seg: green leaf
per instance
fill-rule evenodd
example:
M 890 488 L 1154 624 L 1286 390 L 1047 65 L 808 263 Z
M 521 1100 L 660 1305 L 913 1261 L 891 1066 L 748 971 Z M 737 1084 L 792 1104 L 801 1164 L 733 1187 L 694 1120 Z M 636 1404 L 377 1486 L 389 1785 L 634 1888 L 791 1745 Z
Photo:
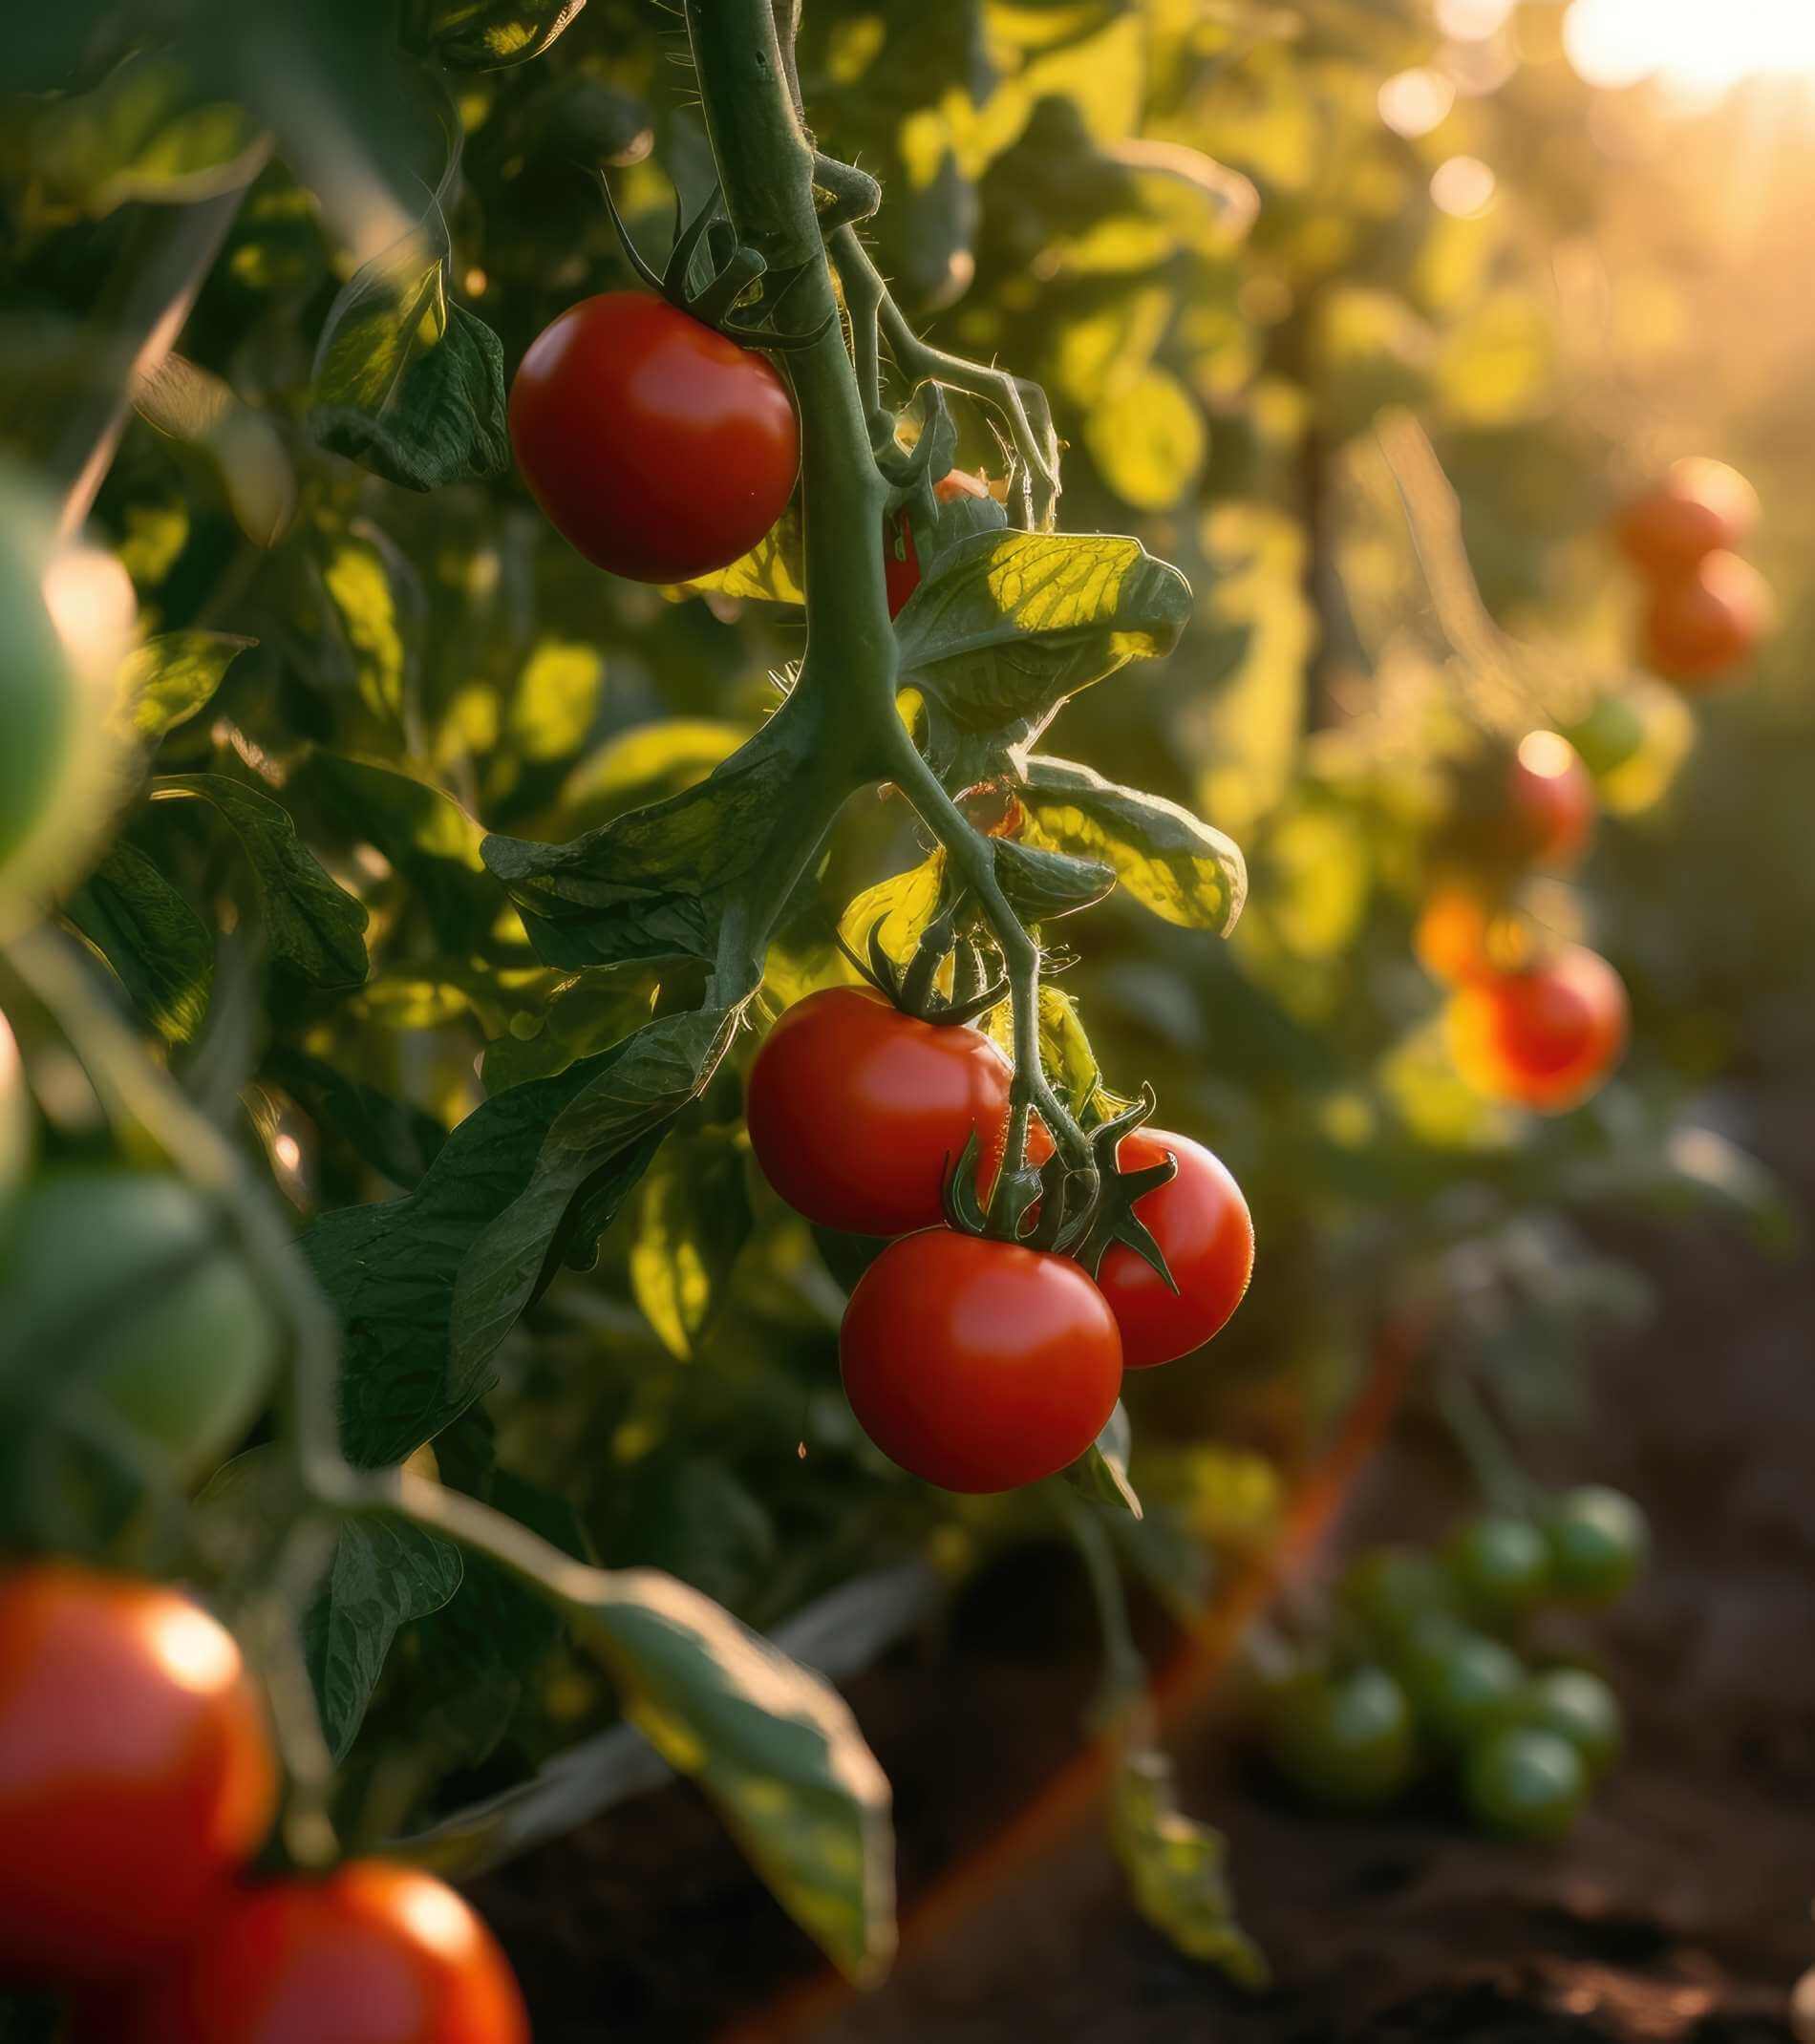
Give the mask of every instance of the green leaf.
M 269 151 L 269 142 L 246 109 L 229 101 L 204 99 L 186 67 L 163 52 L 130 56 L 91 92 L 50 99 L 34 111 L 29 147 L 32 175 L 53 197 L 96 219 L 128 202 L 187 204 L 232 191 L 251 181 Z
M 206 1016 L 214 972 L 213 939 L 203 920 L 164 876 L 156 862 L 122 838 L 67 901 L 64 913 L 111 965 L 139 1012 L 171 1044 L 195 1041 Z
M 368 1518 L 344 1520 L 338 1530 L 331 1565 L 301 1622 L 305 1655 L 316 1693 L 324 1735 L 336 1761 L 344 1759 L 357 1735 L 398 1627 L 445 1607 L 459 1587 L 463 1569 L 459 1550 L 440 1537 L 399 1520 Z
M 675 586 L 685 592 L 718 595 L 729 599 L 767 601 L 796 605 L 804 605 L 803 526 L 798 498 L 756 548 L 727 566 Z
M 1104 899 L 1115 888 L 1117 877 L 1113 868 L 1098 860 L 1074 857 L 1064 851 L 998 838 L 991 840 L 996 872 L 1004 892 L 1024 922 L 1037 922 L 1073 913 Z
M 346 1142 L 366 1164 L 404 1189 L 414 1187 L 426 1174 L 446 1139 L 446 1132 L 434 1117 L 342 1073 L 333 1066 L 291 1047 L 280 1046 L 269 1054 L 263 1069 L 265 1075 L 288 1091 L 323 1130 Z
M 658 1018 L 585 1066 L 572 1067 L 586 1081 L 551 1120 L 528 1182 L 480 1236 L 461 1263 L 452 1310 L 451 1356 L 456 1378 L 468 1381 L 481 1373 L 501 1340 L 547 1282 L 559 1258 L 572 1256 L 576 1243 L 564 1229 L 570 1214 L 580 1210 L 594 1239 L 647 1169 L 671 1119 L 701 1091 L 731 1041 L 743 1011 L 715 1008 Z
M 415 678 L 415 648 L 421 635 L 421 596 L 404 558 L 377 526 L 359 519 L 349 530 L 334 535 L 321 561 L 321 588 L 346 661 L 346 670 L 362 701 L 389 733 L 404 725 Z
M 536 1006 L 510 1016 L 508 1032 L 487 1043 L 483 1055 L 480 1077 L 489 1094 L 562 1072 L 577 1059 L 594 1054 L 631 1033 L 650 1018 L 657 985 L 646 969 L 638 968 L 583 972 L 563 983 Z
M 666 799 L 697 784 L 751 736 L 750 728 L 715 719 L 684 717 L 641 724 L 616 735 L 575 766 L 563 788 L 558 809 L 569 827 L 593 828 L 629 810 Z
M 1064 1472 L 1067 1480 L 1086 1496 L 1130 1514 L 1136 1521 L 1143 1517 L 1142 1505 L 1128 1477 L 1128 1464 L 1132 1444 L 1131 1427 L 1124 1408 L 1119 1399 L 1106 1424 L 1089 1450 Z
M 486 479 L 505 473 L 510 461 L 502 344 L 482 320 L 446 299 L 445 239 L 437 209 L 431 228 L 415 233 L 355 272 L 330 310 L 316 354 L 310 430 L 317 443 L 404 487 L 425 492 L 454 481 Z
M 1112 1791 L 1111 1838 L 1140 1914 L 1186 1956 L 1215 1967 L 1239 1986 L 1258 1991 L 1271 1977 L 1265 1956 L 1234 1918 L 1234 1898 L 1227 1875 L 1228 1842 L 1222 1834 L 1180 1811 L 1169 1759 L 1155 1748 L 1138 1747 L 1120 1756 Z
M 495 835 L 485 839 L 481 854 L 522 915 L 539 958 L 562 969 L 691 955 L 718 967 L 736 993 L 754 986 L 759 972 L 759 931 L 750 926 L 749 907 L 764 908 L 788 884 L 821 840 L 845 787 L 828 785 L 812 719 L 799 716 L 794 698 L 704 781 L 667 800 L 629 813 L 565 844 L 552 845 Z
M 581 12 L 586 0 L 428 0 L 412 40 L 451 67 L 486 70 L 517 65 L 544 53 Z
M 292 778 L 317 801 L 331 820 L 352 839 L 373 844 L 407 882 L 425 911 L 440 947 L 456 957 L 470 949 L 496 919 L 501 905 L 480 855 L 483 830 L 449 794 L 394 768 L 325 751 L 316 751 Z
M 1200 409 L 1179 378 L 1163 368 L 1151 365 L 1099 398 L 1086 415 L 1084 441 L 1105 481 L 1123 502 L 1142 511 L 1163 511 L 1173 507 L 1197 478 L 1206 455 L 1208 439 Z
M 753 1226 L 741 1151 L 722 1134 L 704 1134 L 669 1143 L 642 1184 L 628 1264 L 632 1295 L 668 1351 L 682 1360 L 692 1357 L 723 1304 L 728 1279 Z
M 1190 587 L 1177 569 L 1155 560 L 1133 539 L 1005 532 L 981 534 L 954 547 L 914 593 L 898 617 L 903 684 L 920 692 L 929 708 L 933 761 L 952 778 L 981 779 L 1025 750 L 1069 697 L 1134 659 L 1155 657 L 1172 649 L 1190 615 Z
M 213 697 L 234 658 L 259 642 L 251 638 L 200 628 L 155 635 L 129 654 L 121 674 L 118 714 L 127 729 L 145 745 L 155 745 L 165 733 L 192 717 Z
M 240 782 L 213 773 L 159 777 L 150 785 L 152 801 L 199 798 L 210 803 L 231 826 L 249 859 L 260 894 L 272 956 L 313 986 L 332 988 L 360 984 L 366 977 L 369 964 L 363 935 L 368 919 L 365 905 L 337 885 L 298 840 L 292 819 L 276 801 Z
M 320 1217 L 300 1240 L 305 1253 L 344 1329 L 339 1416 L 348 1458 L 364 1467 L 396 1463 L 459 1417 L 488 1387 L 484 1364 L 464 1373 L 455 1371 L 449 1352 L 449 1321 L 455 1287 L 477 1240 L 528 1185 L 549 1125 L 599 1070 L 601 1058 L 574 1065 L 557 1077 L 510 1089 L 484 1103 L 452 1131 L 420 1183 L 402 1199 L 345 1208 Z
M 566 1626 L 561 1610 L 483 1555 L 469 1553 L 457 1595 L 415 1629 L 416 1655 L 404 1702 L 412 1737 L 429 1744 L 442 1765 L 477 1766 L 493 1753 L 523 1700 L 535 1693 L 544 1664 L 559 1643 Z M 485 1500 L 577 1560 L 588 1559 L 584 1528 L 566 1501 L 505 1471 L 497 1471 L 484 1485 Z
M 1228 934 L 1239 916 L 1247 892 L 1246 866 L 1237 844 L 1167 799 L 1115 785 L 1086 767 L 1047 756 L 1029 758 L 1019 797 L 1028 819 L 1026 842 L 1108 862 L 1122 886 L 1144 906 L 1168 923 Z
M 848 1975 L 864 1983 L 885 1971 L 894 1948 L 892 1841 L 887 1782 L 842 1698 L 822 1681 L 696 1592 L 659 1572 L 637 1569 L 612 1574 L 609 1595 L 580 1626 L 623 1690 L 626 1713 L 672 1766 L 696 1779 L 779 1901 Z
M 281 539 L 294 518 L 298 485 L 289 454 L 272 418 L 240 401 L 224 379 L 172 351 L 134 385 L 134 405 L 156 430 L 195 449 L 210 462 L 243 534 L 257 545 L 269 548 Z

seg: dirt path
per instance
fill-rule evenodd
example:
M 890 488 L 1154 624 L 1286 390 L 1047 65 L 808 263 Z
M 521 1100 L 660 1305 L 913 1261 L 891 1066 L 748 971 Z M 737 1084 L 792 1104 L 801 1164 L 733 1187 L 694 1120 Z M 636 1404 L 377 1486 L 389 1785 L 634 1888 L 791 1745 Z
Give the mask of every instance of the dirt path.
M 1691 2040 L 1691 2044 L 1784 2044 L 1784 1993 L 1815 1950 L 1807 1902 L 1815 1887 L 1815 1261 L 1772 1266 L 1708 1225 L 1628 1233 L 1622 1242 L 1659 1284 L 1658 1318 L 1596 1360 L 1597 1425 L 1553 1472 L 1620 1482 L 1649 1505 L 1658 1531 L 1657 1562 L 1642 1590 L 1594 1635 L 1627 1701 L 1633 1750 L 1564 1848 L 1513 1850 L 1468 1839 L 1435 1809 L 1367 1822 L 1328 1822 L 1287 1810 L 1244 1773 L 1213 1720 L 1176 1735 L 1187 1803 L 1228 1831 L 1245 1923 L 1274 1959 L 1278 1985 L 1263 1998 L 1241 1997 L 1180 1958 L 1131 1915 L 1094 1806 L 1040 1790 L 1062 1773 L 1097 1670 L 1079 1586 L 1061 1553 L 1031 1553 L 975 1586 L 938 1646 L 907 1650 L 850 1692 L 897 1789 L 907 1929 L 902 1964 L 882 1992 L 856 2003 L 819 1975 L 808 1948 L 749 1880 L 689 1791 L 653 1796 L 487 1883 L 483 1898 L 526 1975 L 541 2044 L 719 2038 L 721 2044 L 1140 2044 L 1211 2036 L 1223 2044 L 1339 2044 L 1339 2040 Z M 1440 1526 L 1451 1506 L 1437 1445 L 1412 1429 L 1368 1469 L 1344 1515 L 1337 1544 Z

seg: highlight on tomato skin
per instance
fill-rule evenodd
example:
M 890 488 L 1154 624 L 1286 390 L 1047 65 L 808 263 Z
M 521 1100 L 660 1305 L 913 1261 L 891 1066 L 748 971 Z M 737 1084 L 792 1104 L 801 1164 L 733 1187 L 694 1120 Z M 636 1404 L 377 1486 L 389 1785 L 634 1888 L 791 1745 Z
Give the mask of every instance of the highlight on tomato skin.
M 1493 1097 L 1546 1113 L 1562 1113 L 1579 1105 L 1596 1092 L 1624 1054 L 1631 1014 L 1624 986 L 1612 966 L 1590 948 L 1572 944 L 1515 972 L 1478 977 L 1453 993 L 1444 1017 L 1448 1039 L 1460 1069 L 1481 1091 Z
M 1660 585 L 1653 593 L 1642 626 L 1643 651 L 1655 673 L 1685 688 L 1698 690 L 1735 680 L 1771 626 L 1775 604 L 1768 585 L 1751 564 L 1731 552 L 1713 552 L 1686 574 Z
M 75 2044 L 327 2044 L 343 2038 L 364 2044 L 530 2044 L 528 2015 L 511 1968 L 486 1926 L 453 1889 L 424 1871 L 377 1860 L 349 1862 L 323 1880 L 292 1879 L 243 1889 L 226 1902 L 179 1960 L 142 1983 L 93 2006 Z
M 233 1638 L 211 1615 L 174 1589 L 61 1561 L 22 1565 L 0 1580 L 0 1974 L 77 1981 L 149 1965 L 189 1937 L 267 1835 L 277 1801 L 277 1777 L 263 1705 Z
M 993 1041 L 968 1024 L 934 1024 L 903 1012 L 871 988 L 822 988 L 783 1011 L 751 1066 L 746 1091 L 746 1120 L 755 1156 L 770 1184 L 794 1209 L 819 1224 L 856 1234 L 898 1235 L 937 1224 L 943 1218 L 945 1186 L 973 1131 L 979 1139 L 978 1187 L 987 1200 L 1006 1145 L 1013 1068 Z M 1051 1136 L 1036 1119 L 1029 1124 L 1028 1158 L 1036 1167 L 1052 1156 Z
M 1254 1263 L 1254 1230 L 1248 1203 L 1232 1175 L 1211 1151 L 1191 1139 L 1152 1127 L 1124 1136 L 1118 1148 L 1118 1165 L 1130 1173 L 1152 1167 L 1170 1153 L 1177 1160 L 1177 1175 L 1137 1200 L 1133 1212 L 1151 1233 L 1165 1258 L 1176 1291 L 1135 1250 L 1121 1244 L 1110 1246 L 1096 1276 L 1121 1329 L 1124 1367 L 1141 1370 L 1173 1361 L 1206 1345 L 1226 1326 L 1247 1291 Z
M 589 297 L 559 315 L 527 349 L 511 387 L 507 418 L 517 463 L 530 493 L 557 529 L 594 565 L 631 579 L 657 584 L 681 583 L 726 566 L 758 545 L 786 510 L 800 468 L 800 427 L 786 382 L 768 360 L 657 296 L 630 290 Z
M 1743 476 L 1724 462 L 1706 458 L 1689 458 L 1676 461 L 1662 479 L 1631 501 L 1615 521 L 1614 537 L 1622 552 L 1642 572 L 1660 579 L 1680 575 L 1712 552 L 1738 549 L 1756 529 L 1760 508 L 1756 491 Z
M 1115 1409 L 1122 1379 L 1122 1342 L 1109 1303 L 1080 1266 L 1070 1258 L 940 1227 L 907 1236 L 883 1253 L 861 1278 L 845 1310 L 840 1337 L 841 1375 L 854 1415 L 873 1444 L 907 1472 L 952 1492 L 978 1494 L 1011 1490 L 1058 1473 L 1091 1447 Z
M 1567 869 L 1580 862 L 1591 842 L 1596 819 L 1597 800 L 1591 775 L 1571 743 L 1554 731 L 1537 730 L 1524 735 L 1506 768 L 1505 830 L 1507 851 L 1517 859 L 1555 869 Z

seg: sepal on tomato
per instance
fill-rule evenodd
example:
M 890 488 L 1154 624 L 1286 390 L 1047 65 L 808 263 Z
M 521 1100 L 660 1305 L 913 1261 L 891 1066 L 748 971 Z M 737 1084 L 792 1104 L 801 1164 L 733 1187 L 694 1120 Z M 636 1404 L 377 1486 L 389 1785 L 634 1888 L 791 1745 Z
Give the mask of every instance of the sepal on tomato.
M 680 196 L 676 193 L 675 239 L 667 266 L 659 275 L 642 256 L 618 211 L 606 175 L 596 173 L 609 213 L 627 258 L 640 280 L 678 309 L 735 341 L 778 352 L 816 345 L 839 317 L 835 307 L 811 331 L 794 334 L 778 333 L 771 323 L 787 294 L 809 266 L 802 264 L 771 274 L 761 252 L 739 243 L 730 223 L 717 219 L 721 191 L 717 182 L 691 221 L 685 220 Z M 690 272 L 703 240 L 711 259 L 714 272 L 705 286 L 694 291 Z M 759 280 L 766 286 L 760 303 L 740 312 L 734 309 Z
M 1149 1119 L 1158 1103 L 1150 1086 L 1143 1084 L 1139 1098 L 1116 1117 L 1100 1124 L 1091 1136 L 1098 1175 L 1097 1202 L 1084 1241 L 1075 1253 L 1087 1271 L 1095 1278 L 1111 1245 L 1121 1244 L 1142 1259 L 1177 1296 L 1180 1288 L 1154 1236 L 1133 1211 L 1140 1199 L 1176 1177 L 1179 1163 L 1169 1152 L 1161 1163 L 1134 1171 L 1121 1171 L 1117 1160 L 1121 1139 Z

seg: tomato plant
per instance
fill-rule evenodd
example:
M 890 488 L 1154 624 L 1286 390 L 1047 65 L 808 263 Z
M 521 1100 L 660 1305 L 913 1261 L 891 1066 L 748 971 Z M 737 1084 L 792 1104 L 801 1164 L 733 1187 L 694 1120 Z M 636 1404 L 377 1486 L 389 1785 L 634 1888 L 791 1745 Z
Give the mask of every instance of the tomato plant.
M 844 1315 L 840 1338 L 841 1373 L 853 1412 L 871 1440 L 908 1473 L 951 1491 L 992 1493 L 1055 1475 L 1087 1451 L 1111 1416 L 1121 1384 L 1122 1353 L 1115 1318 L 1103 1296 L 1078 1265 L 1060 1256 L 933 1227 L 906 1237 L 885 1251 L 859 1281 Z
M 500 1948 L 469 1906 L 447 1885 L 422 1871 L 378 1861 L 354 1861 L 319 1882 L 288 1881 L 246 1888 L 216 1910 L 205 1930 L 180 1960 L 105 2007 L 106 2033 L 118 2044 L 240 2044 L 253 2037 L 280 2044 L 330 2037 L 360 2038 L 363 2044 L 527 2044 L 530 2031 L 521 1993 Z
M 21 1054 L 1 1071 L 0 1549 L 192 1582 L 270 1671 L 286 1792 L 277 1880 L 232 1901 L 338 1947 L 348 1841 L 393 1842 L 457 1877 L 609 1799 L 631 1722 L 716 1803 L 774 1892 L 850 1977 L 875 1978 L 892 1948 L 888 1788 L 828 1675 L 843 1679 L 972 1560 L 1058 1531 L 1083 1552 L 1104 1638 L 1114 1836 L 1137 1906 L 1185 1951 L 1254 1981 L 1215 1837 L 1176 1806 L 1121 1598 L 1135 1574 L 1182 1631 L 1215 1630 L 1307 1523 L 1403 1381 L 1432 1444 L 1490 1502 L 1443 1547 L 1364 1558 L 1326 1605 L 1310 1558 L 1282 1622 L 1330 1632 L 1280 1748 L 1303 1796 L 1375 1806 L 1418 1780 L 1462 1797 L 1475 1705 L 1522 1655 L 1629 1573 L 1606 1512 L 1540 1507 L 1519 1462 L 1626 1283 L 1585 1209 L 1691 1202 L 1768 1230 L 1773 1193 L 1698 1106 L 1803 1014 L 1798 702 L 1786 684 L 1705 720 L 1683 689 L 1628 673 L 1641 596 L 1608 576 L 1612 456 L 1718 430 L 1758 447 L 1764 408 L 1677 418 L 1641 366 L 1595 367 L 1563 320 L 1586 282 L 1686 331 L 1677 248 L 1632 279 L 1583 171 L 1608 126 L 1532 20 L 1460 34 L 1420 0 L 1303 11 L 686 0 L 665 42 L 626 0 L 373 0 L 363 7 L 161 9 L 155 45 L 120 0 L 21 27 L 0 179 L 1 355 L 0 689 L 18 695 L 0 769 L 0 992 Z M 1646 544 L 1659 605 L 1700 606 L 1747 535 L 1744 491 L 1682 470 Z M 1595 929 L 1658 1025 L 1617 1078 L 1625 996 L 1571 931 Z M 1507 1725 L 1571 1737 L 1569 1685 L 1522 1675 Z M 250 2025 L 260 1987 L 205 1947 L 182 1966 Z M 1768 1028 L 1726 1010 L 1771 956 Z M 1443 193 L 1492 164 L 1501 202 L 1454 211 Z M 1760 560 L 1796 559 L 1790 490 Z M 1147 1370 L 1216 1337 L 1215 1368 Z M 1419 1751 L 1408 1685 L 1448 1747 Z
M 745 1111 L 753 1150 L 770 1183 L 796 1210 L 824 1226 L 876 1236 L 904 1234 L 940 1222 L 945 1186 L 973 1133 L 980 1143 L 980 1179 L 986 1198 L 1000 1162 L 1007 1137 L 1012 1067 L 992 1040 L 969 1025 L 936 1023 L 899 1011 L 880 993 L 862 988 L 827 988 L 788 1009 L 765 1038 L 749 1075 Z M 1051 1140 L 1036 1124 L 1029 1146 L 1035 1163 L 1051 1154 Z
M 211 1616 L 172 1589 L 56 1564 L 39 1564 L 0 1576 L 0 1967 L 12 1975 L 87 1980 L 144 1965 L 194 1934 L 223 1887 L 263 1842 L 276 1800 L 276 1776 L 263 1708 L 232 1638 Z
M 516 373 L 510 399 L 510 437 L 523 479 L 551 522 L 593 564 L 643 582 L 679 583 L 725 566 L 756 545 L 781 517 L 794 488 L 799 466 L 799 427 L 785 382 L 764 357 L 663 299 L 621 291 L 587 299 L 559 315 L 532 343 Z

